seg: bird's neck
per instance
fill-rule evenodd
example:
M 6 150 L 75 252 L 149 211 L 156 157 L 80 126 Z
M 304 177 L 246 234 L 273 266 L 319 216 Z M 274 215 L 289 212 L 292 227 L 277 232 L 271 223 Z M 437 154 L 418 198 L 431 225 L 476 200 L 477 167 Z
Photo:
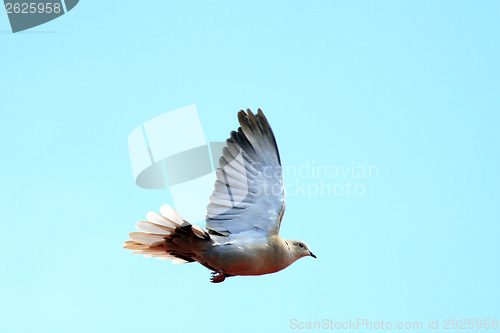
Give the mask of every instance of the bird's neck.
M 292 245 L 290 242 L 277 236 L 277 245 L 278 257 L 281 258 L 281 262 L 284 266 L 285 265 L 282 269 L 287 267 L 300 258 L 298 258 L 293 250 Z

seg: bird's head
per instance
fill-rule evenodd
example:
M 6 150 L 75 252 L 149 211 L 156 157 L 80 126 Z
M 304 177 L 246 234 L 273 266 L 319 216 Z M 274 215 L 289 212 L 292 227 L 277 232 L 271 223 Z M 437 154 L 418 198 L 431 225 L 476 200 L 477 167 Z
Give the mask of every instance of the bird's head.
M 291 250 L 297 259 L 307 256 L 310 256 L 314 258 L 318 258 L 311 251 L 309 247 L 305 242 L 294 240 L 287 240 L 287 242 Z

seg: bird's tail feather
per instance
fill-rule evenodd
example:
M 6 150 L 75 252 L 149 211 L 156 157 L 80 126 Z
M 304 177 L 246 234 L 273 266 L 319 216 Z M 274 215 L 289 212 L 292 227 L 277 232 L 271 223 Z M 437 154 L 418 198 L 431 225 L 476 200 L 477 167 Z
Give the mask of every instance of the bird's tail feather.
M 180 216 L 174 209 L 167 205 L 165 205 L 160 208 L 161 215 L 154 212 L 149 212 L 146 216 L 147 221 L 138 221 L 135 226 L 142 232 L 132 232 L 128 235 L 131 241 L 125 241 L 124 248 L 134 250 L 133 254 L 140 254 L 146 257 L 155 257 L 158 259 L 168 260 L 173 259 L 174 264 L 184 263 L 196 261 L 196 257 L 197 250 L 201 249 L 209 243 L 210 237 L 207 232 L 200 227 L 189 223 Z

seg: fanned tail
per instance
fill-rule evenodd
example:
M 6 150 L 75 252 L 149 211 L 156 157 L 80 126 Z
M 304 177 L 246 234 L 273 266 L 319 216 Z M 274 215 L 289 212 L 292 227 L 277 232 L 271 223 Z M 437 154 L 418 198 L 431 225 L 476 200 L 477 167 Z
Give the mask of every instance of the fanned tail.
M 134 250 L 133 254 L 140 254 L 146 257 L 154 257 L 158 259 L 168 260 L 172 259 L 174 264 L 186 263 L 197 261 L 197 252 L 204 249 L 210 242 L 210 237 L 208 233 L 199 226 L 192 225 L 181 217 L 174 209 L 167 205 L 165 205 L 160 208 L 161 215 L 154 212 L 149 212 L 146 216 L 147 221 L 138 221 L 135 226 L 142 232 L 132 232 L 128 235 L 131 241 L 125 241 L 124 248 Z

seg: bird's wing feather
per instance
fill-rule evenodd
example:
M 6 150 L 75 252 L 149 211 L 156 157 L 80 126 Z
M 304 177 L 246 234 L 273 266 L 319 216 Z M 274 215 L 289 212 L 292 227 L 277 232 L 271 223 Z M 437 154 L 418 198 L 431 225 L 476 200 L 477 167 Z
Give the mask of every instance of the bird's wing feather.
M 281 164 L 278 150 L 272 130 L 266 118 L 260 109 L 255 116 L 250 110 L 238 112 L 238 117 L 241 126 L 237 132 L 233 131 L 223 150 L 223 155 L 220 159 L 220 167 L 217 171 L 217 181 L 207 209 L 206 225 L 209 232 L 224 235 L 245 233 L 249 235 L 262 236 L 278 234 L 285 206 L 285 197 Z

